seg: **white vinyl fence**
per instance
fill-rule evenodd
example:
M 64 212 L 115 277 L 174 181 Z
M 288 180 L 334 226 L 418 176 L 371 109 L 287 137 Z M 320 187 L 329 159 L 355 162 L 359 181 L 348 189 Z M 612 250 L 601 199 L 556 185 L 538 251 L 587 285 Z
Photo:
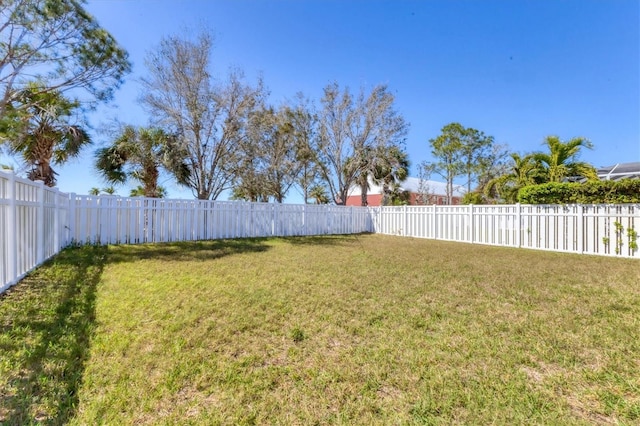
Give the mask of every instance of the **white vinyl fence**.
M 0 172 L 0 293 L 18 281 L 31 270 L 72 242 L 106 244 L 185 241 L 251 237 L 338 234 L 369 232 L 472 243 L 632 258 L 639 258 L 640 205 L 575 205 L 437 206 L 412 206 L 371 208 L 322 205 L 291 205 L 287 204 L 155 199 L 66 194 L 5 172 Z
M 111 196 L 88 196 L 71 194 L 69 212 L 69 233 L 71 240 L 82 243 L 116 244 L 123 243 L 130 244 L 152 242 L 165 242 L 275 236 L 292 236 L 357 233 L 370 231 L 372 227 L 369 213 L 367 208 L 324 205 L 301 205 L 270 203 L 254 203 L 234 201 L 173 200 L 134 197 L 130 198 Z
M 193 200 L 173 200 L 108 196 L 90 196 L 67 194 L 15 176 L 11 173 L 0 172 L 0 293 L 21 279 L 28 272 L 73 242 L 106 244 L 185 241 L 253 237 L 365 233 L 373 230 L 368 208 L 324 205 L 296 205 L 269 203 L 228 202 Z
M 518 205 L 412 206 L 372 208 L 372 219 L 376 233 L 472 243 L 576 253 L 614 256 L 632 258 L 639 258 L 640 204 L 614 205 Z
M 58 252 L 69 243 L 67 228 L 69 199 L 67 195 L 38 183 L 16 177 L 11 173 L 0 172 L 0 293 L 23 277 L 26 273 Z

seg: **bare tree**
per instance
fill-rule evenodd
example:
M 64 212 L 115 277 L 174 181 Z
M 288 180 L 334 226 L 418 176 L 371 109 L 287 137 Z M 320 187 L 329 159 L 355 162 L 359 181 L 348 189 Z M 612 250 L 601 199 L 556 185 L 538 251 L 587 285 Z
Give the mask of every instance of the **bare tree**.
M 150 75 L 142 80 L 143 92 L 140 99 L 155 119 L 156 124 L 167 128 L 170 133 L 177 135 L 182 145 L 189 174 L 186 184 L 198 199 L 216 199 L 226 189 L 230 188 L 238 159 L 237 150 L 245 136 L 246 124 L 250 114 L 262 101 L 265 93 L 261 80 L 255 87 L 245 84 L 242 72 L 236 70 L 229 73 L 227 80 L 215 85 L 209 72 L 211 51 L 213 44 L 212 35 L 203 32 L 194 40 L 184 39 L 174 36 L 164 38 L 157 49 L 148 55 L 145 61 Z
M 322 176 L 333 199 L 336 204 L 345 204 L 349 189 L 358 182 L 358 178 L 370 168 L 369 153 L 374 152 L 381 147 L 397 145 L 401 144 L 409 126 L 403 118 L 393 109 L 394 97 L 383 84 L 375 87 L 367 97 L 362 88 L 359 95 L 355 100 L 347 88 L 342 92 L 336 82 L 325 87 L 319 114 L 319 133 L 318 156 Z
M 433 190 L 430 186 L 429 182 L 432 174 L 434 170 L 434 165 L 424 161 L 418 165 L 418 178 L 419 176 L 418 192 L 416 200 L 417 204 L 424 205 L 429 204 L 433 202 Z

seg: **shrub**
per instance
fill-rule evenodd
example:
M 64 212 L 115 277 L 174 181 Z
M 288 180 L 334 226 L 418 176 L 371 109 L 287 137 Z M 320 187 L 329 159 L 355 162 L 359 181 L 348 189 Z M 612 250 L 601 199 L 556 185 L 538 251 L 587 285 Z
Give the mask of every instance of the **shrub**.
M 583 183 L 550 183 L 528 186 L 521 189 L 518 194 L 518 202 L 525 204 L 572 204 L 576 203 L 585 204 L 607 204 L 640 203 L 640 179 L 624 179 L 617 181 L 591 181 Z
M 469 193 L 465 193 L 461 201 L 462 204 L 472 204 L 476 205 L 481 204 L 487 204 L 487 203 L 482 193 L 478 192 L 467 192 Z

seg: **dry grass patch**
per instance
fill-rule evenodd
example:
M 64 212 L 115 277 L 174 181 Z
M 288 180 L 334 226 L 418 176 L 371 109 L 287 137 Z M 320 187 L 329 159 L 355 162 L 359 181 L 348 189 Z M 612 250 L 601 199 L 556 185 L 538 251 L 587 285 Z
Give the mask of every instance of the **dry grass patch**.
M 160 245 L 109 247 L 95 299 L 95 322 L 73 416 L 67 419 L 73 424 L 547 424 L 634 423 L 640 420 L 638 361 L 640 357 L 640 267 L 637 261 L 518 250 L 375 235 L 243 240 Z

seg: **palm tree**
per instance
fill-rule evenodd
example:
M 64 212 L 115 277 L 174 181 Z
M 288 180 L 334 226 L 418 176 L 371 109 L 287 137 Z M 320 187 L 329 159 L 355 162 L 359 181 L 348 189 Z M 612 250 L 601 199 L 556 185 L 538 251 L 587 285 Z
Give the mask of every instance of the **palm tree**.
M 406 179 L 408 175 L 410 164 L 407 153 L 397 146 L 393 145 L 391 146 L 385 146 L 374 149 L 370 148 L 366 148 L 360 153 L 359 160 L 360 171 L 357 175 L 356 179 L 356 183 L 361 189 L 361 205 L 366 207 L 370 180 L 376 184 L 382 186 L 384 200 L 392 191 L 393 184 L 398 184 Z
M 516 203 L 518 192 L 522 187 L 535 184 L 542 183 L 542 179 L 540 167 L 532 155 L 521 156 L 516 153 L 511 153 L 512 162 L 507 173 L 492 179 L 488 181 L 484 188 L 484 193 L 488 198 L 501 199 L 508 203 Z
M 98 196 L 99 195 L 101 191 L 100 189 L 96 187 L 92 187 L 89 191 L 89 195 L 96 196 Z
M 31 83 L 17 95 L 12 104 L 8 106 L 0 122 L 0 132 L 7 140 L 7 144 L 10 152 L 21 157 L 28 167 L 27 177 L 34 181 L 43 181 L 46 186 L 53 187 L 56 183 L 56 173 L 51 164 L 59 165 L 78 155 L 82 147 L 91 143 L 88 133 L 79 125 L 72 123 L 77 116 L 76 111 L 80 106 L 79 102 L 67 99 L 59 91 L 44 91 L 38 83 Z
M 373 172 L 373 179 L 376 184 L 381 184 L 383 191 L 383 205 L 395 202 L 396 199 L 403 198 L 397 194 L 402 194 L 399 184 L 407 179 L 409 171 L 410 163 L 407 153 L 396 146 L 383 148 L 377 159 Z
M 309 197 L 315 200 L 315 204 L 329 204 L 330 200 L 325 187 L 321 185 L 315 185 L 310 189 L 309 193 Z
M 561 182 L 569 178 L 579 177 L 594 180 L 598 179 L 597 172 L 593 166 L 585 162 L 576 161 L 582 148 L 592 149 L 593 145 L 587 139 L 578 137 L 571 139 L 567 142 L 563 142 L 556 136 L 548 136 L 544 142 L 549 149 L 549 153 L 537 153 L 533 154 L 533 159 L 539 163 L 541 172 L 544 177 L 546 182 Z
M 102 189 L 101 191 L 108 195 L 117 195 L 116 193 L 116 189 L 112 186 L 110 186 Z
M 188 175 L 187 168 L 183 161 L 177 142 L 162 130 L 155 128 L 136 128 L 132 126 L 125 126 L 110 146 L 99 149 L 96 153 L 95 167 L 106 182 L 113 184 L 123 184 L 129 179 L 140 181 L 144 197 L 162 197 L 162 192 L 158 183 L 161 168 L 165 168 L 175 176 L 178 182 L 184 184 Z
M 346 175 L 355 174 L 355 184 L 361 188 L 361 205 L 365 207 L 368 203 L 367 193 L 370 188 L 369 183 L 369 179 L 371 175 L 375 158 L 373 154 L 373 150 L 369 147 L 363 147 L 360 151 L 356 152 L 354 156 L 347 159 L 344 168 L 344 172 Z M 358 168 L 359 172 L 353 170 Z M 344 199 L 343 203 L 347 201 Z
M 140 185 L 138 185 L 138 186 L 130 191 L 130 197 L 145 197 L 145 188 Z M 156 192 L 157 196 L 154 198 L 164 198 L 167 196 L 167 192 L 166 188 L 162 186 L 158 186 Z

